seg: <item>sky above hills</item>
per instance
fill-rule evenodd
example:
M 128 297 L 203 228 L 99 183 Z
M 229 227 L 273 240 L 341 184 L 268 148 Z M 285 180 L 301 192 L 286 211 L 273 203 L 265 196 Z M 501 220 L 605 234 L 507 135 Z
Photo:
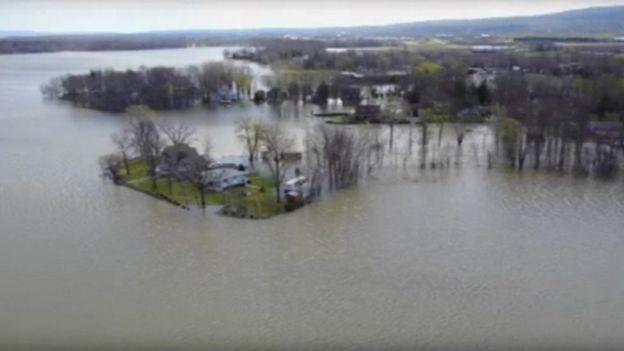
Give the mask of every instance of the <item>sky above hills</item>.
M 594 6 L 624 5 L 624 0 L 477 0 L 471 1 L 449 0 L 361 0 L 357 1 L 341 0 L 262 0 L 109 0 L 105 1 L 89 0 L 0 0 L 0 30 L 50 32 L 136 32 L 166 30 L 205 29 L 272 28 L 293 28 L 339 26 L 374 25 L 442 19 L 476 18 L 533 15 Z

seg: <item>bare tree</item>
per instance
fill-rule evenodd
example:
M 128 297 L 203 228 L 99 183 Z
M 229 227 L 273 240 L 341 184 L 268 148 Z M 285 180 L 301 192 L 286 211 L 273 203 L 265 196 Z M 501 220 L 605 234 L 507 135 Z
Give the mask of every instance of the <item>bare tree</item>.
M 323 182 L 324 164 L 322 156 L 322 150 L 315 145 L 310 148 L 311 154 L 307 160 L 307 171 L 310 177 L 310 196 L 317 197 L 321 195 L 322 191 Z
M 143 119 L 144 120 L 136 120 L 131 122 L 131 127 L 133 138 L 133 149 L 139 154 L 146 164 L 149 176 L 152 182 L 152 189 L 156 190 L 157 186 L 156 179 L 156 169 L 158 165 L 160 155 L 163 145 L 163 143 L 157 128 L 152 121 Z
M 123 165 L 125 169 L 127 175 L 130 175 L 130 170 L 128 160 L 133 147 L 133 138 L 132 131 L 128 128 L 124 128 L 121 132 L 115 133 L 111 135 L 111 140 L 114 145 L 121 156 Z
M 236 131 L 238 140 L 245 146 L 247 152 L 250 165 L 253 169 L 255 159 L 257 155 L 259 149 L 262 136 L 266 128 L 264 124 L 258 121 L 256 121 L 250 118 L 246 118 L 238 123 Z
M 383 111 L 383 118 L 388 124 L 390 128 L 389 147 L 390 150 L 393 150 L 394 138 L 394 129 L 395 125 L 400 119 L 405 118 L 407 109 L 403 100 L 399 98 L 393 97 L 388 100 L 385 105 Z
M 288 171 L 292 166 L 292 162 L 287 156 L 288 152 L 292 152 L 295 140 L 287 134 L 285 130 L 278 124 L 276 123 L 266 127 L 261 139 L 266 149 L 268 159 L 267 163 L 275 187 L 277 202 L 281 202 L 281 184 L 284 181 Z
M 346 188 L 357 184 L 364 168 L 364 161 L 369 160 L 371 155 L 377 150 L 374 135 L 369 135 L 365 133 L 359 133 L 341 128 L 333 128 L 322 124 L 318 129 L 314 148 L 321 154 L 324 161 L 327 172 L 329 187 L 332 190 Z M 370 173 L 372 164 L 368 163 Z
M 194 141 L 194 137 L 196 133 L 195 129 L 183 123 L 175 122 L 164 121 L 158 124 L 160 130 L 170 142 L 174 145 L 185 144 L 189 144 Z
M 428 123 L 424 122 L 422 123 L 421 124 L 421 145 L 420 168 L 422 169 L 426 169 L 427 160 L 428 142 L 429 144 L 428 137 L 429 133 L 428 132 Z
M 200 196 L 200 204 L 202 208 L 206 207 L 206 190 L 211 181 L 215 180 L 215 177 L 212 171 L 208 170 L 208 162 L 203 162 L 199 159 L 196 159 L 195 162 L 191 162 L 185 166 L 184 170 L 180 173 L 180 178 L 189 182 L 198 192 Z
M 200 204 L 203 209 L 206 205 L 206 196 L 207 188 L 214 180 L 218 179 L 217 171 L 211 170 L 210 171 L 209 166 L 212 161 L 212 157 L 210 155 L 210 140 L 206 137 L 205 142 L 204 155 L 198 157 L 194 157 L 186 159 L 183 167 L 176 172 L 176 177 L 181 180 L 186 181 L 192 185 L 198 192 L 200 196 Z
M 43 85 L 40 88 L 43 95 L 46 99 L 52 99 L 50 100 L 59 99 L 64 95 L 63 81 L 67 78 L 63 77 L 58 77 L 51 80 L 50 82 Z
M 121 162 L 121 158 L 115 154 L 109 154 L 111 155 L 106 155 L 99 158 L 98 162 L 101 169 L 103 178 L 112 180 L 116 184 L 122 184 L 122 179 L 119 172 Z
M 461 147 L 464 140 L 465 134 L 465 126 L 463 122 L 460 121 L 456 123 L 454 127 L 456 135 L 457 147 Z

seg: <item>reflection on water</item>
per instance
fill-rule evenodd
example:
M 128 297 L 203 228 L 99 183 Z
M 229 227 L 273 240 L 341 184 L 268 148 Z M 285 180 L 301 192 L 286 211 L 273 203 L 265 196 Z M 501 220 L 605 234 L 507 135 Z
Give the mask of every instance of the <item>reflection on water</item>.
M 109 136 L 123 121 L 123 117 L 42 102 L 38 90 L 39 85 L 57 74 L 97 67 L 122 67 L 159 64 L 184 65 L 220 58 L 220 48 L 137 52 L 75 53 L 5 56 L 1 58 L 0 171 L 0 344 L 17 346 L 86 345 L 277 346 L 454 347 L 489 347 L 545 344 L 615 346 L 624 343 L 624 282 L 619 271 L 624 262 L 624 241 L 621 234 L 624 194 L 621 181 L 611 182 L 565 178 L 549 174 L 519 174 L 488 170 L 479 152 L 486 131 L 476 127 L 466 139 L 459 164 L 422 173 L 414 162 L 403 163 L 407 128 L 398 129 L 398 152 L 386 158 L 387 167 L 359 188 L 341 192 L 294 213 L 264 221 L 247 221 L 183 211 L 143 195 L 104 183 L 97 177 L 97 156 L 110 151 Z M 280 118 L 274 107 L 254 105 L 164 113 L 160 118 L 182 118 L 210 137 L 215 153 L 226 154 L 241 152 L 233 134 L 235 121 L 247 115 L 269 118 Z M 287 105 L 280 117 L 292 132 L 300 133 L 310 119 L 306 110 L 297 118 Z

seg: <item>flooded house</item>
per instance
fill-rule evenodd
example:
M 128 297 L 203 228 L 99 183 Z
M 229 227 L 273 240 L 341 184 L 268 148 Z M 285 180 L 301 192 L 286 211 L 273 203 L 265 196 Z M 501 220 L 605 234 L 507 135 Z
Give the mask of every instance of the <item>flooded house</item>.
M 161 154 L 161 159 L 159 164 L 156 169 L 157 175 L 163 177 L 177 177 L 182 174 L 191 167 L 199 166 L 200 167 L 208 167 L 209 162 L 195 150 L 196 149 L 186 144 L 177 144 L 165 147 Z
M 235 187 L 239 187 L 248 185 L 251 183 L 247 177 L 248 171 L 250 167 L 249 162 L 247 157 L 240 155 L 234 155 L 232 156 L 224 156 L 210 163 L 207 168 L 210 173 L 210 180 L 207 185 L 208 190 L 220 192 Z
M 213 170 L 218 169 L 231 169 L 241 171 L 245 171 L 250 168 L 249 160 L 248 156 L 240 155 L 233 155 L 229 156 L 224 156 L 217 160 L 211 163 L 207 168 Z
M 488 87 L 493 87 L 496 76 L 494 71 L 492 70 L 480 67 L 470 67 L 466 72 L 466 83 L 471 86 L 477 87 L 484 83 L 488 85 Z
M 294 178 L 287 180 L 284 184 L 284 196 L 289 207 L 291 208 L 295 208 L 303 206 L 306 201 L 310 196 L 310 180 L 305 176 L 299 175 Z
M 459 122 L 466 123 L 481 123 L 487 121 L 492 115 L 492 111 L 490 107 L 484 106 L 474 106 L 472 107 L 468 107 L 461 110 L 457 113 L 457 117 Z
M 216 103 L 223 104 L 228 105 L 226 104 L 231 104 L 239 100 L 238 95 L 233 91 L 229 89 L 221 89 L 217 92 L 211 94 L 203 99 L 204 103 Z
M 244 172 L 232 169 L 219 169 L 215 170 L 211 170 L 212 173 L 211 180 L 208 181 L 206 188 L 211 191 L 220 192 L 230 189 L 230 188 L 241 187 L 251 184 L 251 181 L 249 180 Z

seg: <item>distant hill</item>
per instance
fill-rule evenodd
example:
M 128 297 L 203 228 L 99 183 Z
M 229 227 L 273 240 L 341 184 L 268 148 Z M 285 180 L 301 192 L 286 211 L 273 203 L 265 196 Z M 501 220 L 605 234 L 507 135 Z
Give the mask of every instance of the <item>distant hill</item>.
M 370 33 L 392 35 L 404 35 L 408 36 L 419 35 L 448 34 L 452 35 L 471 34 L 592 34 L 624 34 L 624 6 L 615 6 L 613 7 L 597 7 L 544 15 L 520 17 L 493 18 L 470 20 L 448 20 L 406 23 L 375 27 L 352 28 L 347 31 L 355 30 L 364 33 Z
M 161 31 L 128 34 L 112 33 L 88 34 L 61 34 L 6 31 L 0 31 L 0 54 L 11 53 L 29 53 L 63 51 L 68 50 L 77 51 L 131 50 L 219 45 L 246 45 L 258 38 L 282 37 L 287 35 L 298 36 L 318 36 L 331 37 L 341 34 L 364 37 L 371 36 L 408 37 L 442 35 L 470 35 L 489 34 L 493 35 L 556 36 L 607 34 L 620 36 L 624 34 L 624 6 L 597 7 L 544 15 L 517 17 L 476 19 L 472 20 L 448 20 L 417 22 L 375 26 L 333 27 L 295 29 L 291 28 L 274 28 L 231 30 L 207 30 Z
M 37 32 L 25 31 L 4 31 L 0 30 L 0 38 L 13 37 L 34 36 L 39 34 Z
M 215 36 L 256 37 L 290 35 L 332 35 L 341 34 L 364 35 L 407 36 L 425 36 L 441 34 L 456 35 L 485 34 L 551 34 L 624 34 L 624 6 L 613 6 L 611 7 L 594 7 L 543 15 L 516 17 L 489 18 L 468 20 L 444 20 L 415 22 L 376 26 L 328 27 L 293 29 L 285 28 L 271 28 L 240 30 L 204 30 L 188 31 L 154 32 L 159 34 L 173 33 Z
M 594 7 L 543 15 L 515 17 L 490 18 L 467 20 L 447 20 L 412 22 L 378 26 L 324 27 L 314 28 L 273 28 L 230 30 L 159 31 L 148 33 L 162 35 L 193 35 L 247 37 L 259 37 L 289 35 L 335 35 L 340 33 L 360 35 L 417 36 L 443 34 L 455 35 L 476 34 L 624 34 L 624 6 L 613 6 L 611 7 Z

